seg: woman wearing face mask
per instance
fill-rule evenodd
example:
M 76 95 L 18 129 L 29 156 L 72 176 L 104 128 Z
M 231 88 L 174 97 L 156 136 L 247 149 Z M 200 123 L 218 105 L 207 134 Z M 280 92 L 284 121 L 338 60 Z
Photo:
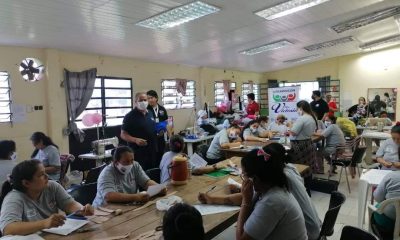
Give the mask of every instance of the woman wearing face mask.
M 259 122 L 256 120 L 252 120 L 244 127 L 243 134 L 243 139 L 246 141 L 256 141 L 265 142 L 269 139 L 265 138 L 268 137 L 268 131 L 262 132 L 259 130 Z
M 185 146 L 184 141 L 182 137 L 178 135 L 174 135 L 170 138 L 169 143 L 169 147 L 170 151 L 166 152 L 163 156 L 159 167 L 161 171 L 161 175 L 160 180 L 161 183 L 164 183 L 170 180 L 170 166 L 175 156 L 182 154 L 182 150 L 183 151 Z M 223 168 L 223 166 L 219 164 L 208 165 L 203 167 L 196 167 L 189 161 L 190 166 L 193 175 L 199 175 L 204 174 L 218 170 Z
M 323 149 L 323 155 L 324 157 L 328 162 L 329 165 L 331 162 L 331 157 L 336 151 L 337 147 L 346 145 L 345 144 L 345 138 L 343 133 L 341 129 L 336 124 L 336 117 L 334 116 L 330 116 L 326 117 L 324 122 L 326 127 L 322 132 L 314 133 L 314 135 L 319 139 L 317 140 L 321 140 L 326 139 L 325 146 Z M 335 169 L 331 169 L 329 173 L 336 173 Z
M 16 145 L 14 141 L 10 140 L 3 140 L 1 141 L 0 142 L 0 183 L 4 182 L 11 173 L 16 164 Z
M 281 135 L 281 136 L 286 134 L 288 130 L 288 128 L 286 124 L 285 123 L 286 119 L 285 115 L 281 114 L 279 114 L 274 122 L 272 122 L 268 127 L 269 132 L 270 130 L 271 135 Z
M 225 159 L 224 155 L 221 149 L 225 149 L 233 147 L 239 147 L 241 144 L 241 140 L 240 136 L 241 130 L 239 126 L 237 125 L 232 125 L 227 129 L 223 129 L 216 134 L 213 139 L 207 151 L 206 156 L 208 164 L 214 164 L 219 162 Z
M 97 184 L 97 193 L 92 205 L 97 206 L 101 206 L 110 203 L 116 203 L 137 202 L 146 203 L 149 199 L 149 195 L 146 193 L 138 193 L 139 186 L 140 188 L 145 189 L 152 185 L 156 185 L 157 183 L 149 178 L 138 163 L 134 159 L 133 151 L 129 147 L 123 146 L 115 149 L 113 155 L 113 162 L 106 166 L 99 176 Z M 166 194 L 167 190 L 164 189 L 161 194 Z
M 127 142 L 129 147 L 133 149 L 136 161 L 141 165 L 144 170 L 149 170 L 147 169 L 158 167 L 159 163 L 157 161 L 157 137 L 156 130 L 155 121 L 153 121 L 152 116 L 147 110 L 148 105 L 147 96 L 146 92 L 138 92 L 135 97 L 135 103 L 136 107 L 127 114 L 125 115 L 121 129 L 121 138 Z
M 299 115 L 299 118 L 294 122 L 293 126 L 289 132 L 293 137 L 292 140 L 302 141 L 305 140 L 310 140 L 312 135 L 318 130 L 318 123 L 316 118 L 312 112 L 310 104 L 306 101 L 302 100 L 297 103 L 297 111 Z
M 64 189 L 61 185 L 54 181 L 50 181 L 45 171 L 45 168 L 41 162 L 37 160 L 26 160 L 15 166 L 10 177 L 10 181 L 3 184 L 1 196 L 2 204 L 0 219 L 0 230 L 3 235 L 28 235 L 49 228 L 58 227 L 64 225 L 66 218 L 64 214 L 60 214 L 59 210 L 63 211 L 67 214 L 75 213 L 86 216 L 94 214 L 94 208 L 89 204 L 83 206 L 72 198 Z
M 387 170 L 391 169 L 392 170 L 400 170 L 400 164 L 399 160 L 400 156 L 400 122 L 397 122 L 395 126 L 393 126 L 391 130 L 391 134 L 392 138 L 386 140 L 382 143 L 381 144 L 376 154 L 377 158 L 377 161 L 382 165 L 382 169 Z

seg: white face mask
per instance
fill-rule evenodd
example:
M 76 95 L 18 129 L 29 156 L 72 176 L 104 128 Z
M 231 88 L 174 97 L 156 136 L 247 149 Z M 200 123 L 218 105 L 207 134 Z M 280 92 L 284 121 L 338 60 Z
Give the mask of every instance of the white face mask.
M 298 109 L 297 112 L 301 117 L 303 115 L 303 111 L 300 109 Z
M 146 101 L 140 101 L 142 102 L 137 102 L 137 106 L 139 110 L 146 110 L 148 106 L 148 102 Z
M 251 127 L 250 129 L 252 133 L 256 133 L 258 129 L 256 128 Z
M 238 136 L 237 136 L 236 132 L 230 132 L 229 135 L 229 139 L 234 140 L 236 140 Z
M 326 121 L 324 122 L 326 127 L 330 126 L 332 123 L 330 121 Z
M 16 161 L 17 157 L 17 153 L 16 152 L 12 152 L 14 153 L 10 156 L 10 158 L 12 161 Z
M 116 166 L 116 167 L 120 173 L 125 174 L 125 175 L 129 173 L 133 167 L 133 164 L 129 165 L 123 165 L 120 163 L 119 162 Z

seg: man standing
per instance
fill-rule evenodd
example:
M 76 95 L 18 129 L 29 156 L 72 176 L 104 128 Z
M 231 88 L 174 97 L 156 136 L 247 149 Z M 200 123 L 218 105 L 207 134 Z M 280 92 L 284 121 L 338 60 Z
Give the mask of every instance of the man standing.
M 168 115 L 166 109 L 162 106 L 158 104 L 158 95 L 156 91 L 152 90 L 151 90 L 147 92 L 147 95 L 149 104 L 147 108 L 147 109 L 150 114 L 152 119 L 155 123 L 157 138 L 157 143 L 158 151 L 156 155 L 156 164 L 160 165 L 159 164 L 164 153 L 165 149 L 165 142 L 164 133 L 167 133 Z
M 329 110 L 328 116 L 330 117 L 334 116 L 334 113 L 339 111 L 338 110 L 336 103 L 330 94 L 329 94 L 327 95 L 326 96 L 326 100 L 328 104 Z
M 138 92 L 135 97 L 135 103 L 136 107 L 124 116 L 121 132 L 121 138 L 127 142 L 129 146 L 133 149 L 134 153 L 134 160 L 138 162 L 142 167 L 145 170 L 152 168 L 157 167 L 156 162 L 157 142 L 157 138 L 155 130 L 155 122 L 151 118 L 151 114 L 147 111 L 148 103 L 147 94 L 144 92 Z
M 329 107 L 327 103 L 321 97 L 321 92 L 317 90 L 316 90 L 312 92 L 312 97 L 313 101 L 310 103 L 312 111 L 315 113 L 318 120 L 322 120 L 326 113 L 327 114 L 329 111 Z
M 255 94 L 253 93 L 249 93 L 248 95 L 247 93 L 248 103 L 248 104 L 246 108 L 246 111 L 248 115 L 259 115 L 259 112 L 260 108 L 258 103 L 256 102 L 255 101 Z

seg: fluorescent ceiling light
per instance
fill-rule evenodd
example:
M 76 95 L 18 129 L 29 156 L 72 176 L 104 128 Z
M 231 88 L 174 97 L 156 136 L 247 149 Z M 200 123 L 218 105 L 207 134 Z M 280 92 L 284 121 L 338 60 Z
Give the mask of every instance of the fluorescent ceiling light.
M 343 22 L 332 27 L 330 28 L 333 30 L 338 33 L 341 33 L 350 30 L 355 29 L 374 23 L 394 16 L 400 14 L 400 6 L 396 6 L 398 7 L 393 7 L 384 9 L 379 11 L 376 11 L 360 17 L 349 20 L 350 21 Z
M 399 29 L 400 32 L 400 15 L 398 15 L 394 17 L 395 19 L 395 21 Z
M 395 35 L 380 39 L 379 39 L 375 41 L 369 42 L 359 46 L 360 49 L 363 50 L 371 50 L 383 48 L 395 45 L 400 44 L 400 34 L 396 35 Z
M 326 2 L 331 0 L 290 0 L 266 9 L 255 12 L 255 14 L 268 20 L 272 20 L 281 17 L 300 11 L 309 8 Z
M 288 60 L 284 61 L 284 63 L 294 63 L 303 62 L 311 60 L 322 57 L 324 55 L 322 54 L 314 54 L 316 55 L 312 55 L 304 57 Z
M 346 37 L 333 40 L 325 42 L 319 43 L 304 47 L 305 50 L 309 51 L 313 51 L 325 48 L 333 47 L 338 45 L 347 43 L 355 40 L 354 39 L 354 38 L 350 36 L 348 37 Z
M 179 25 L 196 19 L 210 14 L 215 13 L 221 10 L 220 8 L 210 5 L 201 1 L 196 1 L 191 3 L 177 7 L 139 22 L 136 25 L 148 28 L 155 29 L 165 29 L 177 26 Z
M 281 40 L 276 42 L 270 43 L 260 46 L 245 50 L 241 51 L 240 54 L 249 55 L 254 55 L 262 52 L 274 50 L 286 47 L 293 44 L 287 40 Z

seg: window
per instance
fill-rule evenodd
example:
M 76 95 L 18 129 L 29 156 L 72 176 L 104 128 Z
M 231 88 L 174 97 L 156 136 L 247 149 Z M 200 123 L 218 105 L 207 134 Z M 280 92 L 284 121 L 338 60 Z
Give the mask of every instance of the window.
M 219 106 L 224 100 L 225 97 L 224 93 L 223 82 L 221 81 L 216 81 L 214 85 L 215 101 L 215 106 Z M 230 85 L 230 90 L 236 90 L 236 82 L 231 82 Z
M 10 78 L 8 73 L 3 71 L 0 71 L 0 123 L 5 122 L 11 122 L 11 97 Z
M 177 88 L 176 83 L 178 82 L 174 79 L 165 79 L 167 80 L 162 80 L 162 100 L 163 106 L 167 109 L 175 109 L 194 108 L 195 104 L 195 81 L 193 80 L 187 80 L 186 93 L 184 97 L 181 93 L 177 93 Z
M 247 99 L 247 94 L 251 93 L 250 88 L 250 83 L 243 83 L 242 86 L 242 96 L 243 102 L 246 106 L 248 102 Z M 254 84 L 253 82 L 253 92 L 255 96 L 255 101 L 259 103 L 260 101 L 260 85 L 258 84 Z
M 77 118 L 76 123 L 79 128 L 89 128 L 84 126 L 81 120 L 84 115 L 88 113 L 101 113 L 103 116 L 103 124 L 107 123 L 107 126 L 112 126 L 121 125 L 124 117 L 132 108 L 133 97 L 132 96 L 132 79 L 128 78 L 102 77 L 97 77 L 95 83 L 94 91 L 90 100 L 86 108 L 82 114 Z
M 279 85 L 280 87 L 291 86 L 300 86 L 299 95 L 299 99 L 302 100 L 307 100 L 305 101 L 310 102 L 312 101 L 311 97 L 312 95 L 312 91 L 317 90 L 319 90 L 319 83 L 316 81 L 310 82 L 312 81 L 308 82 L 290 82 L 292 83 L 286 82 L 280 82 Z

